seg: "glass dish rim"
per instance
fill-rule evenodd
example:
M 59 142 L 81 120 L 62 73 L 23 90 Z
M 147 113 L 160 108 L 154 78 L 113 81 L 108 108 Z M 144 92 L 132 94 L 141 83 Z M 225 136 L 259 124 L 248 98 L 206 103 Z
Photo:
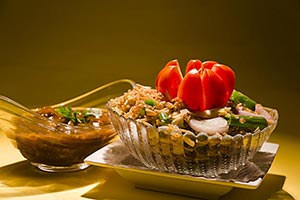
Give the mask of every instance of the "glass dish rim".
M 268 112 L 272 112 L 272 116 L 274 120 L 274 122 L 263 129 L 258 129 L 253 132 L 248 132 L 245 134 L 240 134 L 240 133 L 229 137 L 239 137 L 239 136 L 243 137 L 250 134 L 255 135 L 257 135 L 266 131 L 269 129 L 272 132 L 276 127 L 278 123 L 279 118 L 279 114 L 277 109 L 263 106 L 265 107 L 262 107 L 268 111 Z M 134 122 L 136 124 L 144 126 L 147 128 L 149 128 L 157 130 L 160 126 L 156 127 L 153 125 L 149 123 L 146 124 L 137 119 L 133 119 L 129 117 L 125 117 L 124 115 L 120 114 L 110 106 L 109 105 L 109 101 L 106 105 L 107 110 L 111 112 L 115 115 L 126 120 Z M 215 136 L 213 135 L 206 134 L 208 135 L 208 138 L 213 137 Z M 229 134 L 225 134 L 227 135 L 221 135 L 221 138 L 225 138 L 224 137 Z M 193 133 L 195 134 L 194 131 Z
M 98 127 L 90 125 L 88 126 L 69 125 L 61 122 L 54 122 L 46 117 L 39 115 L 34 111 L 38 109 L 43 107 L 40 107 L 31 109 L 26 107 L 18 102 L 10 98 L 3 95 L 0 95 L 0 100 L 3 100 L 31 114 L 36 118 L 46 122 L 50 124 L 55 124 L 59 127 L 63 127 L 64 129 L 73 130 L 83 130 L 81 131 L 90 130 L 100 130 L 103 128 L 112 126 L 113 125 L 109 124 L 102 125 Z M 120 79 L 102 85 L 94 89 L 75 97 L 62 102 L 51 105 L 48 106 L 55 109 L 63 106 L 65 106 L 72 103 L 80 100 L 92 95 L 103 89 L 113 85 L 116 84 L 124 82 L 128 83 L 133 87 L 137 84 L 133 81 L 129 79 Z M 80 133 L 64 134 L 60 133 L 56 133 L 56 130 L 51 131 L 52 132 L 50 133 L 63 135 L 82 134 Z M 109 111 L 105 108 L 97 108 L 97 109 L 108 112 Z M 92 107 L 86 107 L 89 108 L 94 108 Z M 28 119 L 26 118 L 26 120 L 30 120 Z

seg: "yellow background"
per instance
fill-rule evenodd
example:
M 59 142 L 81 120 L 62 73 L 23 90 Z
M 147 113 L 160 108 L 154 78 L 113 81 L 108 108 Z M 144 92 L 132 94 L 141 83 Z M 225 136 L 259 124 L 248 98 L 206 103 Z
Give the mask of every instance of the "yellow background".
M 215 60 L 234 68 L 237 78 L 235 87 L 264 105 L 278 109 L 280 116 L 279 125 L 269 141 L 279 143 L 281 147 L 272 167 L 273 172 L 287 177 L 284 189 L 295 197 L 299 196 L 300 179 L 298 171 L 300 160 L 298 155 L 300 138 L 299 129 L 299 104 L 300 100 L 299 65 L 300 46 L 299 35 L 300 4 L 298 0 L 276 1 L 240 1 L 236 0 L 226 1 L 189 0 L 183 1 L 162 0 L 146 1 L 76 1 L 18 1 L 0 0 L 0 94 L 7 96 L 31 108 L 57 103 L 86 92 L 108 82 L 122 78 L 129 78 L 139 83 L 154 86 L 155 76 L 165 63 L 174 58 L 178 59 L 184 71 L 187 60 L 194 58 L 205 60 Z M 3 159 L 2 152 L 11 148 L 8 144 L 1 153 L 2 166 L 21 158 L 8 156 Z

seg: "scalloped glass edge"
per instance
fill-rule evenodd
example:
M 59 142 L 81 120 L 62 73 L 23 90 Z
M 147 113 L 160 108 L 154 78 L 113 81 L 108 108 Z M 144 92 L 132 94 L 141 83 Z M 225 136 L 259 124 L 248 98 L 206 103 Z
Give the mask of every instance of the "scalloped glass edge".
M 279 116 L 276 109 L 265 108 L 271 115 L 275 122 L 262 130 L 258 130 L 253 133 L 247 133 L 244 135 L 238 134 L 234 136 L 231 136 L 230 146 L 222 145 L 223 136 L 219 143 L 215 144 L 213 143 L 215 140 L 214 136 L 208 136 L 206 146 L 197 146 L 193 149 L 189 149 L 185 148 L 183 142 L 178 143 L 172 139 L 172 131 L 161 134 L 156 128 L 149 124 L 145 125 L 136 120 L 128 119 L 120 115 L 107 105 L 111 118 L 111 120 L 121 139 L 135 158 L 142 162 L 146 166 L 152 169 L 161 171 L 172 172 L 189 175 L 208 177 L 215 177 L 221 174 L 225 174 L 242 166 L 257 153 L 265 141 L 267 141 L 277 125 Z M 176 149 L 182 153 L 178 155 L 175 151 Z M 176 129 L 175 132 L 179 133 Z
M 188 175 L 184 175 L 158 171 L 146 167 L 131 154 L 125 144 L 121 140 L 117 140 L 87 157 L 84 162 L 92 165 L 114 169 L 122 177 L 134 183 L 137 188 L 148 189 L 156 191 L 164 192 L 188 196 L 210 199 L 216 199 L 229 192 L 232 188 L 255 189 L 259 187 L 272 164 L 272 163 L 280 145 L 271 143 L 264 143 L 260 151 L 239 170 L 233 171 L 229 174 L 223 175 L 213 178 L 200 177 Z

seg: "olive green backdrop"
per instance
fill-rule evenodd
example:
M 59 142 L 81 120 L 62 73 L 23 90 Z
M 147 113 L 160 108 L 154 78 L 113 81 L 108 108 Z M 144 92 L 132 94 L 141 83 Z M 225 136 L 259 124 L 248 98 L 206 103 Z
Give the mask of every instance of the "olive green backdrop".
M 272 1 L 242 1 L 238 0 L 232 1 L 189 0 L 181 1 L 162 0 L 140 1 L 102 1 L 20 1 L 0 0 L 0 94 L 7 96 L 29 107 L 36 107 L 56 103 L 81 94 L 108 82 L 122 78 L 130 78 L 142 84 L 154 86 L 154 82 L 156 75 L 166 62 L 175 58 L 179 59 L 183 70 L 187 61 L 192 58 L 198 58 L 202 60 L 215 60 L 228 65 L 235 70 L 237 78 L 236 88 L 246 93 L 254 99 L 268 106 L 277 108 L 280 113 L 280 123 L 277 131 L 287 135 L 298 134 L 299 106 L 300 99 L 299 68 L 300 47 L 299 36 L 300 4 L 298 0 Z

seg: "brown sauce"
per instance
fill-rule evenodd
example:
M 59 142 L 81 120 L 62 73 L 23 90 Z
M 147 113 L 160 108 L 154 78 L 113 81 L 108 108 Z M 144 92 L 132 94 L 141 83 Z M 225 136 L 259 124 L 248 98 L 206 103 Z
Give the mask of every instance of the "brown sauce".
M 32 162 L 56 166 L 66 166 L 83 162 L 84 158 L 104 146 L 116 137 L 117 133 L 111 124 L 106 110 L 101 109 L 101 116 L 96 117 L 92 116 L 89 116 L 90 118 L 86 124 L 72 124 L 52 108 L 46 107 L 35 110 L 36 112 L 48 118 L 56 124 L 52 130 L 45 129 L 27 121 L 19 120 L 19 127 L 16 131 L 15 137 L 17 145 L 23 156 Z

